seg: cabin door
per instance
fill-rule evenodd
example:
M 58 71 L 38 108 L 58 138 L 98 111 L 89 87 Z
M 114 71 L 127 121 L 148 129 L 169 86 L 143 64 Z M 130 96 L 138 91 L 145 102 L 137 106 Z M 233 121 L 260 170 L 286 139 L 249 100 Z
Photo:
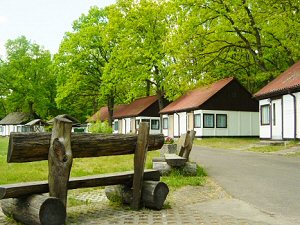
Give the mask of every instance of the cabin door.
M 272 118 L 270 122 L 273 124 L 271 124 L 272 130 L 272 139 L 277 140 L 282 140 L 283 136 L 282 138 L 282 99 L 275 99 L 277 100 L 273 100 L 271 106 L 271 118 Z

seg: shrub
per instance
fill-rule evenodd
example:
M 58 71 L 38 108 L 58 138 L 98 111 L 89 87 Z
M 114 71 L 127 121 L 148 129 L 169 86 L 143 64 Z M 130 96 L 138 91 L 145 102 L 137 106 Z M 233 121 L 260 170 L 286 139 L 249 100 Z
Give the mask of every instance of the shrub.
M 107 134 L 111 134 L 113 131 L 112 127 L 109 125 L 107 121 L 101 122 L 102 121 L 98 121 L 94 123 L 92 123 L 92 124 L 89 128 L 89 132 L 94 133 L 100 133 Z

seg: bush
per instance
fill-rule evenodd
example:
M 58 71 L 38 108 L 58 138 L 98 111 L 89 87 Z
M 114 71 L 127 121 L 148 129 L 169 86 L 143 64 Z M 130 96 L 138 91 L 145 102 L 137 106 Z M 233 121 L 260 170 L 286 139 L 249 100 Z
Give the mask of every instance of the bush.
M 111 134 L 113 131 L 112 127 L 109 125 L 107 121 L 101 122 L 102 121 L 98 121 L 94 123 L 92 123 L 92 124 L 89 128 L 89 132 L 94 133 L 100 133 L 107 134 Z

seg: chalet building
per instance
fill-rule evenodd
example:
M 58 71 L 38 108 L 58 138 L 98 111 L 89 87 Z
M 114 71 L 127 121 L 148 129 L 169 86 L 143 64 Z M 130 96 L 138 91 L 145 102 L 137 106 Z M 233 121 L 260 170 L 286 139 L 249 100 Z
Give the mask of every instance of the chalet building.
M 258 101 L 252 98 L 252 95 L 239 83 L 237 79 L 232 77 L 220 80 L 210 85 L 198 88 L 187 93 L 176 100 L 160 111 L 162 118 L 162 129 L 164 136 L 174 137 L 176 138 L 187 131 L 192 129 L 196 131 L 196 137 L 242 137 L 259 136 L 259 116 Z
M 282 140 L 289 139 L 300 139 L 300 60 L 260 90 L 254 95 L 259 101 L 260 120 L 259 122 L 260 134 L 260 138 L 263 139 Z
M 114 114 L 114 133 L 120 133 L 124 134 L 131 133 L 136 133 L 140 122 L 148 122 L 150 126 L 150 134 L 154 134 L 161 133 L 160 128 L 160 122 L 159 107 L 158 100 L 157 96 L 150 96 L 137 99 L 128 105 L 124 106 Z
M 4 118 L 0 121 L 0 134 L 3 136 L 9 136 L 11 132 L 29 132 L 32 130 L 31 129 L 30 125 L 26 125 L 27 123 L 31 121 L 32 118 L 30 114 L 29 113 L 19 112 L 13 112 L 11 113 L 10 113 Z

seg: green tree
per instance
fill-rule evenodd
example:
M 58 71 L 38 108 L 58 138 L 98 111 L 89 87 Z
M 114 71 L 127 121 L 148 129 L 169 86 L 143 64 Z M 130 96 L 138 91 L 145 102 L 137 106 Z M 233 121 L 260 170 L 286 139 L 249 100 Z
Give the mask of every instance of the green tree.
M 131 99 L 139 96 L 143 96 L 151 94 L 156 94 L 159 98 L 160 109 L 164 107 L 164 98 L 166 82 L 165 78 L 168 73 L 168 64 L 166 58 L 166 50 L 164 46 L 171 24 L 170 17 L 169 5 L 168 1 L 140 0 L 141 1 L 125 0 L 119 0 L 116 4 L 110 7 L 108 16 L 110 24 L 110 28 L 108 32 L 112 31 L 117 41 L 110 61 L 111 69 L 121 82 L 127 82 L 131 89 L 127 93 L 127 98 Z
M 59 107 L 69 113 L 82 119 L 86 119 L 87 116 L 97 111 L 100 105 L 108 105 L 110 113 L 109 123 L 112 124 L 112 110 L 114 106 L 116 89 L 111 81 L 110 70 L 106 68 L 110 61 L 113 44 L 108 39 L 106 33 L 106 29 L 108 22 L 106 10 L 93 7 L 89 10 L 88 15 L 83 15 L 73 23 L 73 32 L 67 32 L 60 46 L 59 52 L 54 56 L 55 70 L 58 77 L 58 91 L 56 101 Z
M 237 76 L 251 91 L 255 91 L 272 79 L 282 71 L 293 64 L 300 56 L 299 48 L 300 38 L 299 32 L 300 24 L 299 7 L 300 3 L 299 0 L 290 1 L 260 0 L 214 0 L 210 1 L 202 0 L 177 0 L 178 26 L 170 39 L 168 45 L 175 59 L 173 67 L 177 74 L 186 74 L 190 80 L 194 80 L 202 82 L 207 82 L 229 76 Z
M 13 111 L 23 111 L 28 112 L 32 115 L 38 115 L 44 118 L 55 113 L 56 107 L 54 100 L 55 94 L 55 78 L 51 72 L 51 56 L 49 51 L 45 50 L 38 45 L 29 41 L 23 36 L 22 36 L 14 40 L 8 40 L 6 44 L 7 58 L 1 65 L 0 74 L 1 97 L 3 101 L 5 101 L 7 113 Z

